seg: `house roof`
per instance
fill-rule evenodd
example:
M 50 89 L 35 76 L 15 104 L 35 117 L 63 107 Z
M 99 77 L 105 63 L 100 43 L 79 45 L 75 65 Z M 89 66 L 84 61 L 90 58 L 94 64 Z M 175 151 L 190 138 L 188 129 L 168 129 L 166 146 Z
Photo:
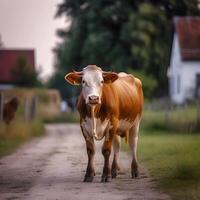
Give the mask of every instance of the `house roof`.
M 178 40 L 179 40 L 181 56 L 182 60 L 200 60 L 200 17 L 176 17 L 175 20 L 175 30 L 178 36 Z
M 34 71 L 35 69 L 35 65 L 34 50 L 32 49 L 0 49 L 0 83 L 13 83 L 14 81 L 14 79 L 12 73 L 12 69 L 16 64 L 17 63 L 19 58 L 22 57 L 26 59 L 27 63 L 27 65 L 31 67 Z

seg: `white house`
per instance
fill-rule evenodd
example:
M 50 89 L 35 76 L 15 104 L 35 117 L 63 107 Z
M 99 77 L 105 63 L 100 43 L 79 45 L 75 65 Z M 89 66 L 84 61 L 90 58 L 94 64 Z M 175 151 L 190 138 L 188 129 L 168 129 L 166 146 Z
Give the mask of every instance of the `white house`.
M 194 99 L 198 94 L 200 98 L 200 17 L 176 17 L 174 20 L 174 29 L 175 27 L 173 38 L 172 48 L 170 58 L 170 65 L 168 70 L 169 86 L 169 91 L 170 97 L 172 101 L 178 104 L 184 103 L 187 99 Z

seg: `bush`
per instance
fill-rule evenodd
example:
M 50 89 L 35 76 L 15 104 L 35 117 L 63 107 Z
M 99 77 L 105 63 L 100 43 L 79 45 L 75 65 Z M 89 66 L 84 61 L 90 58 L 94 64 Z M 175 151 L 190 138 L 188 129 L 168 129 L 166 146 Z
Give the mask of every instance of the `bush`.
M 20 86 L 27 87 L 31 87 L 40 86 L 42 85 L 38 78 L 38 73 L 35 71 L 34 66 L 29 66 L 25 57 L 19 57 L 16 64 L 12 69 L 12 73 L 13 79 L 14 79 L 16 84 Z
M 133 71 L 134 70 L 129 70 L 128 73 L 132 74 L 136 77 L 140 79 L 142 82 L 144 95 L 146 98 L 150 98 L 153 97 L 153 94 L 158 84 L 155 78 L 154 78 L 150 75 L 145 74 L 145 72 L 137 70 Z

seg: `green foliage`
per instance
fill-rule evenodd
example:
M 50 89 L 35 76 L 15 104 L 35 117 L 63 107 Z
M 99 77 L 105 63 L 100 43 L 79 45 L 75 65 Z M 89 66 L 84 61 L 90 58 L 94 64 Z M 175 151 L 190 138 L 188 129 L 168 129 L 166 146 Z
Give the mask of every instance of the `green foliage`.
M 168 51 L 169 45 L 168 47 L 169 27 L 170 27 L 165 15 L 165 12 L 154 6 L 149 3 L 144 3 L 139 5 L 138 12 L 131 14 L 129 23 L 128 24 L 128 30 L 130 30 L 130 38 L 133 40 L 131 48 L 132 53 L 139 66 L 141 66 L 145 72 L 149 74 L 153 77 L 160 83 L 166 86 L 167 81 L 166 70 L 166 64 L 168 60 Z
M 62 73 L 61 71 L 58 72 L 54 75 L 56 76 L 52 76 L 48 83 L 48 87 L 50 88 L 59 89 L 61 93 L 63 98 L 70 100 L 73 97 L 77 96 L 78 92 L 78 87 L 75 87 L 67 83 L 65 79 L 64 78 L 64 77 L 67 72 L 67 71 Z M 70 71 L 69 69 L 68 72 Z
M 126 71 L 130 68 L 142 70 L 156 80 L 158 84 L 157 90 L 157 94 L 166 94 L 167 86 L 166 70 L 168 66 L 170 43 L 170 39 L 173 16 L 198 15 L 199 13 L 196 0 L 187 1 L 189 0 L 152 1 L 146 0 L 142 1 L 120 0 L 88 0 L 84 1 L 80 0 L 64 0 L 58 7 L 56 16 L 59 17 L 65 15 L 66 19 L 70 20 L 71 24 L 66 30 L 58 30 L 58 35 L 64 40 L 55 48 L 55 52 L 57 59 L 56 68 L 56 72 L 50 81 L 50 86 L 59 88 L 63 97 L 70 98 L 76 95 L 77 91 L 73 92 L 69 85 L 65 84 L 63 79 L 65 74 L 73 69 L 79 70 L 89 64 L 95 64 L 101 67 L 105 70 Z M 151 91 L 145 91 L 150 96 Z
M 155 78 L 154 79 L 152 75 L 147 75 L 144 71 L 138 70 L 132 71 L 134 70 L 128 70 L 128 73 L 135 75 L 134 76 L 138 78 L 142 81 L 142 85 L 144 93 L 144 97 L 149 99 L 150 98 L 151 98 L 153 93 L 157 87 L 158 84 Z
M 12 71 L 12 75 L 15 82 L 18 86 L 29 87 L 41 86 L 41 84 L 38 79 L 38 74 L 33 68 L 33 66 L 29 66 L 27 62 L 26 58 L 22 57 L 19 57 L 15 66 L 13 66 Z

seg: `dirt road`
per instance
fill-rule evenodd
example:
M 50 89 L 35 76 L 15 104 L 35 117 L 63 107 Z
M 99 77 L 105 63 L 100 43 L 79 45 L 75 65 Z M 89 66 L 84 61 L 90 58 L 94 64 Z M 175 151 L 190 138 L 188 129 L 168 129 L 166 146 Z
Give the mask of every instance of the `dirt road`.
M 100 183 L 103 159 L 99 149 L 96 155 L 95 163 L 96 169 L 96 175 L 93 183 L 83 183 L 82 181 L 84 177 L 87 159 L 84 140 L 80 132 L 80 129 L 78 125 L 69 124 L 67 125 L 47 125 L 46 128 L 47 133 L 44 137 L 36 139 L 26 144 L 15 153 L 0 160 L 0 200 L 26 200 L 87 200 L 99 200 L 103 199 L 114 200 L 166 200 L 171 199 L 165 194 L 161 193 L 155 185 L 151 178 L 150 179 L 143 168 L 141 168 L 141 175 L 139 179 L 130 179 L 130 156 L 125 153 L 121 153 L 121 172 L 117 178 L 108 183 Z

